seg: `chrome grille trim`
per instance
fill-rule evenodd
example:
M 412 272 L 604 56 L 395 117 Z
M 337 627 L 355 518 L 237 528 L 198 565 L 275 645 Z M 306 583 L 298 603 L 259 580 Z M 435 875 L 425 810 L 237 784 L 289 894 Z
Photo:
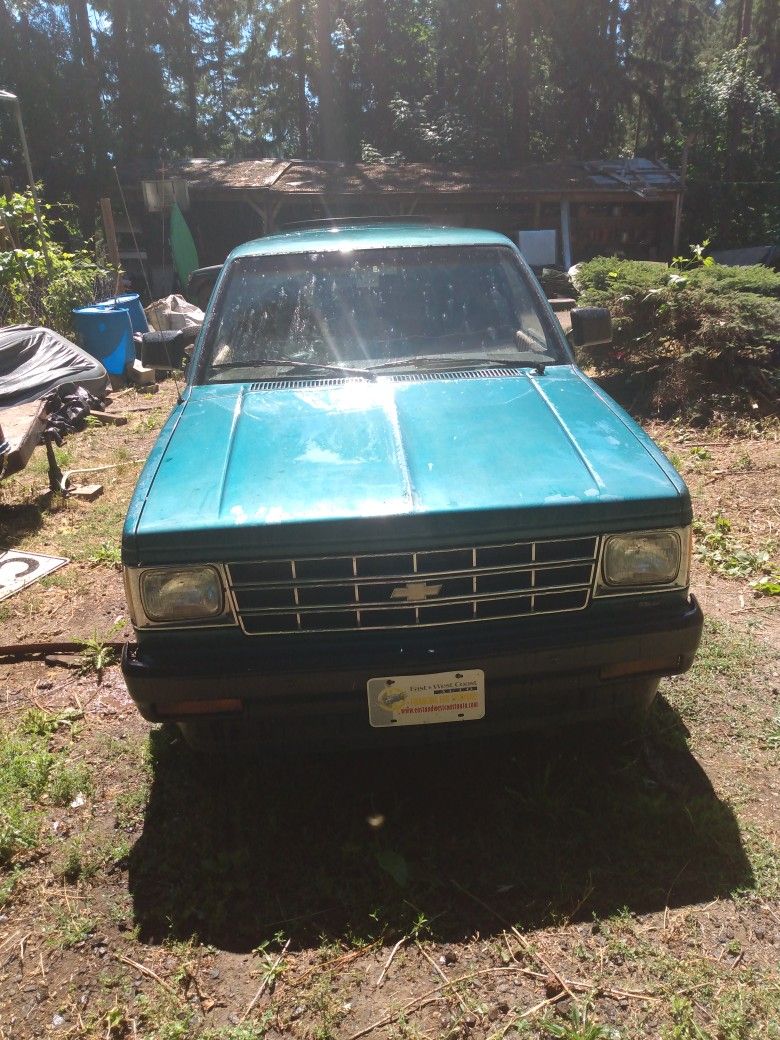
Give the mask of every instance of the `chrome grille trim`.
M 584 610 L 592 596 L 600 544 L 599 536 L 580 537 L 389 553 L 366 553 L 233 562 L 226 566 L 229 596 L 242 631 L 249 636 L 306 632 L 389 630 L 484 621 Z M 462 564 L 456 569 L 445 569 L 447 560 Z M 407 598 L 391 599 L 399 588 Z

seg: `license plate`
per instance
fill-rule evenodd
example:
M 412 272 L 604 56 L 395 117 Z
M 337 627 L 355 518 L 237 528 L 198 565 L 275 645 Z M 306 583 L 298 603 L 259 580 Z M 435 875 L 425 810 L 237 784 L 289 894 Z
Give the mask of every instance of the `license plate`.
M 417 725 L 474 720 L 485 716 L 484 673 L 482 669 L 416 675 L 404 675 L 374 678 L 368 681 L 367 688 L 370 726 L 378 728 L 403 725 Z

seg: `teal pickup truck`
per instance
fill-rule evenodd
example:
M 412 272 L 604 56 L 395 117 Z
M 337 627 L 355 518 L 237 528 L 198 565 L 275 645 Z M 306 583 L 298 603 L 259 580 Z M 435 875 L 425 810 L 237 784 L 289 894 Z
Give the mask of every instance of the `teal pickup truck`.
M 660 677 L 689 669 L 700 639 L 703 615 L 688 589 L 692 514 L 688 490 L 674 468 L 632 419 L 578 369 L 566 337 L 517 247 L 500 234 L 480 230 L 382 224 L 287 232 L 236 248 L 223 267 L 188 367 L 185 388 L 144 468 L 129 509 L 123 535 L 124 582 L 138 642 L 124 651 L 123 670 L 129 691 L 146 719 L 178 721 L 191 740 L 251 732 L 253 741 L 370 744 L 500 732 L 547 722 L 639 717 L 655 697 Z M 605 310 L 573 310 L 573 341 L 583 345 L 609 341 L 612 326 Z M 147 361 L 176 364 L 184 348 L 175 334 L 147 351 Z

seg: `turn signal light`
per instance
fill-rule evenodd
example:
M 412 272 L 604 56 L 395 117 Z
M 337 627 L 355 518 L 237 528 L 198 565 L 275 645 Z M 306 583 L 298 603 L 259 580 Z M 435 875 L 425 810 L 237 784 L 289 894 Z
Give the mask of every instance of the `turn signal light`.
M 226 698 L 224 699 L 180 701 L 169 702 L 156 706 L 158 716 L 169 718 L 177 718 L 181 716 L 215 714 L 229 714 L 240 713 L 243 707 L 241 699 Z
M 680 667 L 680 657 L 669 659 L 644 659 L 626 662 L 620 662 L 610 665 L 601 666 L 600 674 L 601 679 L 608 679 L 640 674 L 669 674 L 678 671 Z

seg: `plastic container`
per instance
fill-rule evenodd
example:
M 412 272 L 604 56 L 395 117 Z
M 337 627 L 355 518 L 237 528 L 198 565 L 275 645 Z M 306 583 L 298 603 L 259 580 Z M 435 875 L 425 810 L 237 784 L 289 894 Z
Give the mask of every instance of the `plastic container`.
M 134 293 L 127 293 L 98 302 L 92 306 L 100 309 L 113 310 L 126 309 L 129 313 L 134 333 L 144 333 L 150 331 L 148 322 L 138 294 Z
M 102 363 L 109 374 L 117 376 L 123 376 L 127 367 L 132 365 L 135 359 L 132 322 L 128 308 L 112 309 L 96 306 L 73 309 L 72 313 L 79 346 Z

